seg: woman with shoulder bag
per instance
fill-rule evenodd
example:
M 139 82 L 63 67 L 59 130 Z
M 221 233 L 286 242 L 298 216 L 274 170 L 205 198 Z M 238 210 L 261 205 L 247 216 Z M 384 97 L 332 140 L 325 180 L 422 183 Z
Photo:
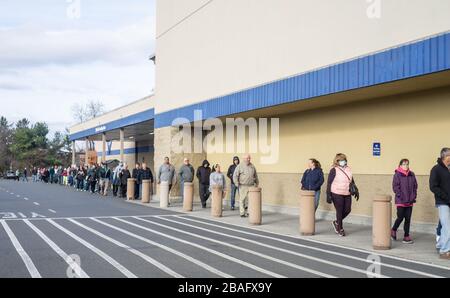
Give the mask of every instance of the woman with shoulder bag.
M 358 201 L 359 199 L 359 193 L 353 178 L 351 168 L 349 167 L 346 155 L 340 153 L 336 155 L 333 163 L 333 167 L 329 174 L 327 186 L 327 202 L 334 204 L 336 211 L 336 220 L 332 222 L 333 229 L 340 237 L 344 237 L 346 235 L 343 226 L 343 221 L 351 212 L 352 200 L 352 196 L 355 196 Z

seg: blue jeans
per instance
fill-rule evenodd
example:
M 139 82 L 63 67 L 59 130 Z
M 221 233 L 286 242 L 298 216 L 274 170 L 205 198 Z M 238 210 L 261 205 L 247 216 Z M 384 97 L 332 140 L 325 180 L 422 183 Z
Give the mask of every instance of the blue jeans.
M 231 184 L 231 190 L 230 194 L 231 206 L 233 209 L 235 206 L 235 199 L 236 193 L 238 190 L 238 188 L 233 184 Z
M 439 222 L 439 223 L 436 230 L 436 234 L 437 236 L 441 236 L 441 232 L 442 228 L 441 222 Z
M 315 201 L 314 199 L 315 205 L 315 210 L 317 211 L 319 205 L 321 192 L 320 190 L 316 191 L 315 192 Z
M 439 211 L 439 217 L 442 227 L 440 239 L 436 247 L 440 249 L 440 253 L 442 254 L 450 251 L 450 207 L 447 205 L 438 205 L 437 207 Z

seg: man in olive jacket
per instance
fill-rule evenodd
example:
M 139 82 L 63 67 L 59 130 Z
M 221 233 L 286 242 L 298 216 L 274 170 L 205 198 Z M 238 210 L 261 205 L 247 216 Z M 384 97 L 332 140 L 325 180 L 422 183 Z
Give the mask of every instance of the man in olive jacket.
M 239 192 L 240 214 L 241 217 L 247 217 L 248 203 L 248 195 L 250 187 L 257 186 L 259 185 L 259 181 L 256 169 L 251 162 L 251 156 L 247 154 L 243 158 L 243 162 L 237 165 L 233 175 L 233 179 L 234 183 L 238 188 Z

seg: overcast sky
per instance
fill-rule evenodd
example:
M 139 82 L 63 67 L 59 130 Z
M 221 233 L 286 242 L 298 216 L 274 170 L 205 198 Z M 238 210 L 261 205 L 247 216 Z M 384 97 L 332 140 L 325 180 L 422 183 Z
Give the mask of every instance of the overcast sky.
M 0 0 L 0 114 L 13 121 L 26 117 L 33 122 L 46 121 L 53 132 L 72 125 L 74 121 L 70 111 L 74 103 L 84 103 L 91 99 L 103 101 L 107 111 L 149 95 L 154 87 L 154 65 L 148 58 L 154 52 L 155 24 L 155 0 Z

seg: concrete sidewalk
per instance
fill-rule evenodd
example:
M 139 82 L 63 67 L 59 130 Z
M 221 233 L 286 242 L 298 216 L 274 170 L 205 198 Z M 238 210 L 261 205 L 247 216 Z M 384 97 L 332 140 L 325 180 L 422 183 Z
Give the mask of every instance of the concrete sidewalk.
M 329 220 L 318 220 L 316 223 L 316 236 L 304 237 L 299 234 L 299 217 L 285 214 L 263 211 L 262 226 L 253 226 L 248 223 L 248 218 L 240 218 L 238 208 L 232 212 L 228 206 L 224 206 L 223 218 L 213 218 L 210 214 L 211 210 L 208 203 L 208 208 L 202 209 L 200 203 L 194 203 L 194 212 L 183 212 L 181 202 L 172 200 L 169 210 L 186 214 L 197 217 L 254 229 L 279 234 L 315 241 L 323 242 L 348 248 L 358 249 L 366 251 L 372 251 L 376 254 L 401 258 L 450 268 L 450 261 L 440 259 L 435 248 L 435 236 L 431 234 L 417 233 L 411 234 L 415 244 L 402 244 L 403 232 L 400 226 L 398 233 L 398 237 L 399 241 L 392 241 L 392 249 L 385 251 L 375 251 L 372 247 L 372 230 L 371 226 L 352 224 L 343 222 L 347 237 L 339 237 L 335 233 Z M 159 201 L 153 199 L 149 204 L 144 204 L 139 201 L 126 201 L 132 204 L 137 204 L 148 207 L 159 208 Z

